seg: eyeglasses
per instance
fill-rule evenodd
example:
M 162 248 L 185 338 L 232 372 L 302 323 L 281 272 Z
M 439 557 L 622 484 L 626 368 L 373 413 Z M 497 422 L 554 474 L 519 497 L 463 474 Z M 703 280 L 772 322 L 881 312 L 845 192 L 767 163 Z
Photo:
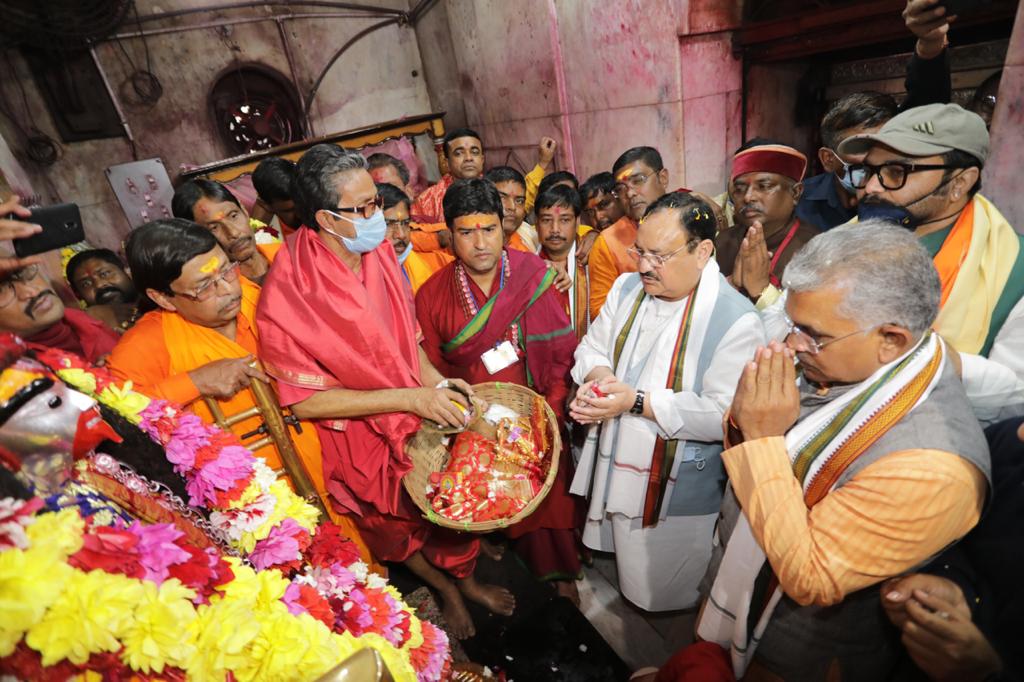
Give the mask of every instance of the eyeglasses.
M 615 185 L 616 196 L 623 194 L 630 188 L 634 190 L 639 190 L 654 174 L 637 173 L 629 176 L 623 180 L 621 180 Z
M 411 219 L 398 220 L 394 219 L 386 219 L 385 222 L 388 230 L 392 230 L 397 229 L 401 229 L 405 230 L 410 229 L 411 223 Z
M 16 294 L 15 283 L 25 284 L 33 280 L 38 277 L 40 273 L 39 265 L 33 264 L 12 272 L 2 281 L 0 281 L 0 307 L 6 307 L 16 300 Z
M 383 197 L 378 193 L 373 199 L 360 206 L 352 207 L 336 207 L 336 211 L 352 214 L 359 214 L 366 218 L 370 218 L 375 214 L 377 210 L 382 208 L 383 204 Z
M 855 331 L 845 335 L 822 342 L 817 338 L 807 332 L 787 318 L 787 323 L 790 325 L 787 334 L 787 338 L 792 336 L 801 347 L 793 349 L 799 352 L 806 352 L 812 355 L 817 355 L 825 348 L 837 342 L 859 334 L 867 333 L 881 326 L 877 325 Z
M 638 249 L 634 246 L 627 249 L 627 253 L 639 264 L 642 260 L 647 259 L 655 270 L 659 270 L 663 268 L 667 262 L 675 255 L 686 249 L 692 250 L 692 246 L 699 242 L 692 240 L 668 254 L 663 255 L 646 252 Z
M 862 163 L 849 166 L 851 180 L 857 189 L 864 189 L 872 177 L 877 177 L 883 188 L 887 190 L 899 190 L 905 186 L 909 174 L 930 170 L 945 170 L 962 168 L 962 166 L 943 164 L 919 164 L 899 162 L 887 162 L 880 165 Z
M 210 300 L 216 293 L 216 285 L 221 282 L 232 283 L 238 280 L 240 268 L 238 262 L 233 262 L 226 267 L 221 269 L 216 275 L 191 293 L 171 290 L 172 294 L 176 296 L 180 296 L 195 302 L 204 302 Z

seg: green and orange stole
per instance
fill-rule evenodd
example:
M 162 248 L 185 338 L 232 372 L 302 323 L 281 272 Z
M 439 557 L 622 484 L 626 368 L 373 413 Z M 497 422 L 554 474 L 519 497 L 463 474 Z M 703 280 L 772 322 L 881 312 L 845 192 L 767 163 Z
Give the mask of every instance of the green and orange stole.
M 786 443 L 796 478 L 801 482 L 806 506 L 810 509 L 829 493 L 849 467 L 890 429 L 928 397 L 940 378 L 945 361 L 946 346 L 938 336 L 929 332 L 910 353 L 878 370 L 861 384 L 802 418 L 786 435 Z M 707 602 L 697 626 L 697 636 L 729 648 L 736 678 L 742 678 L 782 593 L 746 516 L 741 515 L 730 537 Z
M 482 354 L 508 338 L 525 354 L 527 374 L 531 388 L 542 394 L 557 382 L 565 382 L 576 343 L 572 325 L 557 296 L 545 294 L 555 278 L 555 272 L 540 259 L 532 254 L 506 250 L 504 257 L 507 267 L 504 285 L 476 311 L 470 310 L 471 318 L 454 338 L 442 345 L 443 356 L 450 365 L 465 367 L 479 362 Z
M 672 472 L 679 440 L 675 439 L 666 439 L 656 436 L 646 494 L 644 500 L 642 522 L 645 528 L 656 524 L 665 498 L 667 486 Z M 676 392 L 683 391 L 683 370 L 686 351 L 693 319 L 694 305 L 699 287 L 699 282 L 687 300 L 683 316 L 673 348 L 666 386 Z M 617 373 L 622 352 L 643 303 L 647 296 L 646 292 L 641 288 L 637 295 L 625 324 L 616 338 L 613 354 L 613 365 Z

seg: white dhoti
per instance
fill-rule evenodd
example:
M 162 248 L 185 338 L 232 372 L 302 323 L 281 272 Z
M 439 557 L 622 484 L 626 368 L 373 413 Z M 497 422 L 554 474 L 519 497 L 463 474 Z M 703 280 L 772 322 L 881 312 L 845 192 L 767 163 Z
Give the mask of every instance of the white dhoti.
M 640 518 L 629 518 L 623 514 L 612 514 L 602 522 L 587 521 L 584 533 L 584 543 L 592 549 L 615 553 L 619 584 L 623 596 L 639 607 L 652 612 L 685 609 L 695 606 L 698 600 L 698 585 L 706 569 L 711 556 L 713 532 L 717 514 L 702 516 L 668 517 L 652 527 L 644 529 Z
M 712 260 L 702 273 L 683 356 L 681 389 L 666 388 L 689 299 L 667 302 L 648 297 L 637 303 L 643 289 L 636 273 L 621 276 L 613 286 L 601 312 L 578 347 L 572 376 L 581 386 L 595 367 L 610 367 L 621 381 L 645 391 L 654 419 L 624 414 L 590 430 L 570 491 L 590 498 L 583 539 L 588 548 L 615 553 L 620 587 L 625 598 L 649 611 L 677 610 L 695 605 L 697 589 L 711 556 L 713 531 L 725 478 L 719 457 L 723 415 L 730 402 L 744 365 L 764 341 L 763 327 L 753 307 L 726 284 Z M 663 475 L 668 479 L 655 525 L 643 528 L 644 506 L 652 473 L 652 458 L 658 438 L 676 440 L 675 454 Z

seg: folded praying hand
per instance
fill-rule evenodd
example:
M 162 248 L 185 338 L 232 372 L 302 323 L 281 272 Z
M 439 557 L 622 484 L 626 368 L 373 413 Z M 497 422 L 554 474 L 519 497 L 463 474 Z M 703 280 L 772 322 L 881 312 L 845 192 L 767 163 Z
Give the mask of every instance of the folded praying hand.
M 800 413 L 800 402 L 793 351 L 777 341 L 772 341 L 767 348 L 759 347 L 753 360 L 744 367 L 732 404 L 726 413 L 724 427 L 728 431 L 730 423 L 741 432 L 743 439 L 748 440 L 784 435 L 796 422 Z

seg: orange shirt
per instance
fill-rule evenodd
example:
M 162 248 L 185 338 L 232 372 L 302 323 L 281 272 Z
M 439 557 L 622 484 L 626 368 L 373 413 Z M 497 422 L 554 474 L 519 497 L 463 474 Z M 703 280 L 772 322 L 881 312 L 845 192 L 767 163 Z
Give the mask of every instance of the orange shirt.
M 782 436 L 747 442 L 724 451 L 722 457 L 737 499 L 785 594 L 801 605 L 829 605 L 839 603 L 848 594 L 911 570 L 968 532 L 978 521 L 988 486 L 982 473 L 969 462 L 949 452 L 919 449 L 891 453 L 864 468 L 808 511 Z
M 590 280 L 590 298 L 591 320 L 596 319 L 615 280 L 623 273 L 637 271 L 636 264 L 628 255 L 627 250 L 636 242 L 637 224 L 629 216 L 625 216 L 598 236 L 591 250 L 588 263 Z

